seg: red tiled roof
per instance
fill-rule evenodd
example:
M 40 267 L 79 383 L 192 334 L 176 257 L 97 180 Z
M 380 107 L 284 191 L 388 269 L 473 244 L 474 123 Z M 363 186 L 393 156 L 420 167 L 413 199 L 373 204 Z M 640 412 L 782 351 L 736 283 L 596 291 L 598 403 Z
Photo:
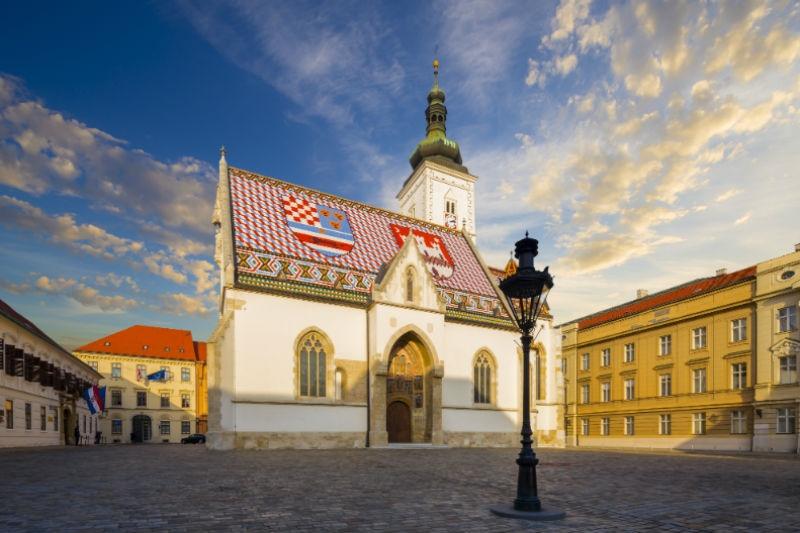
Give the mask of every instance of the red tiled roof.
M 135 325 L 89 343 L 77 349 L 78 352 L 89 352 L 166 359 L 189 360 L 205 360 L 206 347 L 204 342 L 194 342 L 191 331 L 142 325 Z
M 696 280 L 662 291 L 658 293 L 599 312 L 577 320 L 579 330 L 588 328 L 653 309 L 665 305 L 670 304 L 742 282 L 755 277 L 756 267 L 753 266 L 734 272 Z

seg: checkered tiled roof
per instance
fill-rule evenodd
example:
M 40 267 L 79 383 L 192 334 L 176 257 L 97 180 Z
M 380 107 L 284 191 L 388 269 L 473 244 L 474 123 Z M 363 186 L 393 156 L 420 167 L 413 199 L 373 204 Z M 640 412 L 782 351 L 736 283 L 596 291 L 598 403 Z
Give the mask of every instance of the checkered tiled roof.
M 430 224 L 395 213 L 231 167 L 229 172 L 235 245 L 238 250 L 250 250 L 377 275 L 381 266 L 389 262 L 399 249 L 389 224 L 416 229 L 439 237 L 446 247 L 455 265 L 451 277 L 435 280 L 440 288 L 493 298 L 497 296 L 477 258 L 462 233 L 434 224 Z M 324 255 L 302 243 L 287 225 L 284 198 L 291 197 L 305 199 L 316 204 L 346 212 L 355 242 L 349 253 L 337 256 Z

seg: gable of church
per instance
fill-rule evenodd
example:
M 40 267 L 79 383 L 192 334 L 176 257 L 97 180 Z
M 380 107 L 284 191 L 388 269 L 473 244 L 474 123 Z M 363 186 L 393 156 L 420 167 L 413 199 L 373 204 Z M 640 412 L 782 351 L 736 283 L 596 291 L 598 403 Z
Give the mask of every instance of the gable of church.
M 511 326 L 511 322 L 493 285 L 464 235 L 460 232 L 395 213 L 230 167 L 228 174 L 235 263 L 235 284 L 240 287 L 328 299 L 360 305 L 368 304 L 380 271 L 388 265 L 409 238 L 414 239 L 440 299 L 444 304 L 447 317 L 503 327 Z
M 435 280 L 427 263 L 426 258 L 417 240 L 406 238 L 404 243 L 392 260 L 378 273 L 372 295 L 373 301 L 380 303 L 388 303 L 398 305 L 404 305 L 436 312 L 446 312 L 445 304 L 440 299 Z

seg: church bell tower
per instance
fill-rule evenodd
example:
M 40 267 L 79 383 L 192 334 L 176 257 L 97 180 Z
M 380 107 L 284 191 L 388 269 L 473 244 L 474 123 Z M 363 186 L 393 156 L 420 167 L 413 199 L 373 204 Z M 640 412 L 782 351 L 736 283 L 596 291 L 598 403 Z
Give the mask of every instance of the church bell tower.
M 476 231 L 475 226 L 474 185 L 477 177 L 470 174 L 468 170 L 463 164 L 458 143 L 446 136 L 447 109 L 445 105 L 445 92 L 439 87 L 439 60 L 433 60 L 434 76 L 433 86 L 427 96 L 428 105 L 425 112 L 427 125 L 425 138 L 419 142 L 409 160 L 412 171 L 397 195 L 401 213 L 423 220 L 462 230 L 475 240 Z

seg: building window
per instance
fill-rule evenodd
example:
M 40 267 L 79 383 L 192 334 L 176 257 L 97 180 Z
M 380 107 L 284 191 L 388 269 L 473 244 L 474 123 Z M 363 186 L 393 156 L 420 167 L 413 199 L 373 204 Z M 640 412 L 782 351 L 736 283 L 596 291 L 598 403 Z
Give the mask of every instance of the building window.
M 746 433 L 746 416 L 743 410 L 735 410 L 731 412 L 731 426 L 730 430 L 731 434 L 742 434 Z
M 170 393 L 168 392 L 162 392 L 160 395 L 160 407 L 163 408 L 169 408 L 170 406 Z
M 671 386 L 671 374 L 663 374 L 659 376 L 660 390 L 660 396 L 664 397 L 672 395 Z
M 53 431 L 58 431 L 59 429 L 59 411 L 57 407 L 50 406 L 50 411 L 53 421 Z
M 601 435 L 606 436 L 608 436 L 610 432 L 609 433 L 610 425 L 610 419 L 606 417 L 605 417 L 601 419 L 601 427 L 600 431 Z
M 147 374 L 146 365 L 142 364 L 138 364 L 137 366 L 136 364 L 136 380 L 139 382 L 145 381 L 147 377 Z
M 795 383 L 797 380 L 797 360 L 795 356 L 784 356 L 779 358 L 779 368 L 780 372 L 779 379 L 779 384 L 786 384 Z
M 581 403 L 586 404 L 588 404 L 590 400 L 590 391 L 589 384 L 582 384 L 581 387 Z
M 701 368 L 699 369 L 693 369 L 693 393 L 706 393 L 706 368 Z
M 746 340 L 747 336 L 746 329 L 746 318 L 739 318 L 731 321 L 731 342 L 738 342 Z
M 112 363 L 111 366 L 111 378 L 114 379 L 121 379 L 121 363 Z
M 409 268 L 406 273 L 406 302 L 414 302 L 414 273 L 413 269 Z
M 581 357 L 581 370 L 589 370 L 590 366 L 590 354 L 588 353 L 584 353 Z
M 162 420 L 159 425 L 160 435 L 165 436 L 169 436 L 171 432 L 170 421 L 166 420 Z
M 659 356 L 665 356 L 671 354 L 671 335 L 664 335 L 659 337 Z
M 190 370 L 192 369 L 186 367 L 182 367 L 181 370 L 181 381 L 184 382 L 189 382 L 191 379 L 191 374 Z
M 326 397 L 326 375 L 327 351 L 320 335 L 315 332 L 311 332 L 302 338 L 299 344 L 299 386 L 300 396 L 309 397 Z
M 626 379 L 624 382 L 625 396 L 625 400 L 633 400 L 635 397 L 635 379 Z
M 797 316 L 795 307 L 791 306 L 792 307 L 785 307 L 778 310 L 777 316 L 778 320 L 778 328 L 779 332 L 788 332 L 797 329 Z
M 445 205 L 446 210 L 445 208 L 447 214 L 455 215 L 456 213 L 456 202 L 453 200 L 446 200 Z
M 112 390 L 111 393 L 111 406 L 114 407 L 121 407 L 122 405 L 122 391 L 120 390 Z
M 635 358 L 635 347 L 634 343 L 629 343 L 624 345 L 624 362 L 633 362 Z
M 476 358 L 473 370 L 473 375 L 474 403 L 479 404 L 490 404 L 492 401 L 491 393 L 492 377 L 492 363 L 491 359 L 487 353 L 482 352 Z
M 791 408 L 779 408 L 777 411 L 777 433 L 787 434 L 795 432 L 795 410 Z
M 191 422 L 189 421 L 183 420 L 185 421 L 181 421 L 181 434 L 186 435 L 191 433 Z
M 32 404 L 26 402 L 25 407 L 25 422 L 26 430 L 31 430 L 32 428 Z
M 659 417 L 659 435 L 671 435 L 671 414 L 661 414 Z
M 14 408 L 12 400 L 5 400 L 6 424 L 6 429 L 14 429 Z
M 40 430 L 42 431 L 46 431 L 47 427 L 46 423 L 47 415 L 47 410 L 45 406 L 40 406 Z
M 136 391 L 136 406 L 139 407 L 146 407 L 147 405 L 147 392 L 145 391 Z
M 182 393 L 181 396 L 181 408 L 187 409 L 190 408 L 190 394 L 188 393 Z
M 611 402 L 611 382 L 602 382 L 601 385 L 601 402 Z
M 584 417 L 581 421 L 581 427 L 582 435 L 587 436 L 589 435 L 589 419 Z
M 163 381 L 166 382 L 171 380 L 171 373 L 169 367 L 165 366 L 163 366 L 159 369 L 164 371 L 164 377 Z
M 635 431 L 634 422 L 634 416 L 625 416 L 624 423 L 624 434 L 629 436 L 634 435 Z
M 694 413 L 692 416 L 692 433 L 696 435 L 702 435 L 706 433 L 706 413 Z
M 121 419 L 112 419 L 112 426 L 111 431 L 113 435 L 121 435 L 122 433 L 122 425 L 123 423 Z
M 695 328 L 692 331 L 692 349 L 701 349 L 707 347 L 707 330 L 705 326 L 701 327 Z
M 601 351 L 601 366 L 604 367 L 609 367 L 611 364 L 611 353 L 610 348 L 606 348 Z
M 746 363 L 737 363 L 732 365 L 732 389 L 742 389 L 746 387 Z
M 98 371 L 98 362 L 96 361 L 90 361 L 89 363 L 93 370 Z

